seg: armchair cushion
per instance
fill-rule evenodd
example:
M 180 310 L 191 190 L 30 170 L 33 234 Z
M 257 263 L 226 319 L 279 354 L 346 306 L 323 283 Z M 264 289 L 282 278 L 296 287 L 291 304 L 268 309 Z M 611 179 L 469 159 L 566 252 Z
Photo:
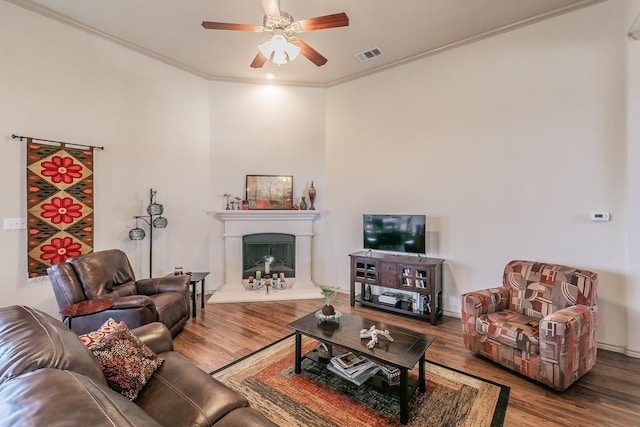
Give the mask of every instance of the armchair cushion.
M 532 317 L 541 318 L 554 312 L 573 305 L 580 304 L 591 306 L 596 304 L 597 295 L 595 286 L 597 282 L 597 274 L 594 282 L 594 273 L 587 271 L 561 265 L 522 261 L 511 261 L 504 270 L 503 284 L 510 292 L 510 308 Z
M 496 312 L 481 315 L 478 318 L 476 327 L 479 334 L 486 336 L 500 343 L 508 345 L 531 354 L 539 354 L 539 320 L 535 318 L 510 310 L 501 310 Z

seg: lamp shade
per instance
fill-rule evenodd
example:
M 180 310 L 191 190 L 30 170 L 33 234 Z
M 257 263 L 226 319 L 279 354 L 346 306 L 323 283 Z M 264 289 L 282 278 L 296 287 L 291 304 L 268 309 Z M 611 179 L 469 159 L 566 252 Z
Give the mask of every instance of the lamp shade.
M 164 228 L 167 226 L 168 222 L 166 218 L 161 216 L 159 216 L 153 220 L 153 227 L 158 228 Z
M 129 238 L 132 240 L 140 240 L 144 239 L 145 235 L 145 231 L 138 227 L 134 227 L 136 228 L 131 229 L 129 233 Z
M 281 65 L 293 60 L 297 57 L 301 48 L 289 42 L 284 36 L 276 34 L 268 41 L 263 43 L 258 46 L 260 53 L 267 58 L 271 59 L 275 63 Z
M 161 215 L 163 212 L 163 205 L 155 203 L 151 203 L 147 208 L 147 212 L 151 215 Z

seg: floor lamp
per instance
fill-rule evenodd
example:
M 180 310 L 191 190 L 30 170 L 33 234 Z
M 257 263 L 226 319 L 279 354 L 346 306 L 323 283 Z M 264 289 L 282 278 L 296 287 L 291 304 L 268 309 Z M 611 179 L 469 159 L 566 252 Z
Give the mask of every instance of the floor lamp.
M 138 226 L 138 220 L 141 219 L 149 225 L 149 235 L 150 239 L 149 250 L 149 277 L 152 278 L 152 257 L 153 235 L 153 228 L 164 228 L 167 226 L 168 222 L 166 218 L 162 216 L 163 210 L 163 205 L 156 203 L 155 200 L 156 191 L 150 188 L 150 203 L 147 208 L 148 215 L 143 215 L 133 216 L 136 220 L 136 227 L 130 230 L 129 237 L 132 240 L 143 240 L 145 237 L 145 231 Z

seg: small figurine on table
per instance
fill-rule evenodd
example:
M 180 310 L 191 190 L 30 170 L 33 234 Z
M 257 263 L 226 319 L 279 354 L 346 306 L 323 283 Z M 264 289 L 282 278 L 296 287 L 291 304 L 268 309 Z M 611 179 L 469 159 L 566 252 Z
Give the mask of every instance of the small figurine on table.
M 381 335 L 386 338 L 393 343 L 393 339 L 390 334 L 389 330 L 383 330 L 377 329 L 374 324 L 370 329 L 362 329 L 360 332 L 360 338 L 371 338 L 367 344 L 367 348 L 373 349 L 378 342 L 378 336 Z

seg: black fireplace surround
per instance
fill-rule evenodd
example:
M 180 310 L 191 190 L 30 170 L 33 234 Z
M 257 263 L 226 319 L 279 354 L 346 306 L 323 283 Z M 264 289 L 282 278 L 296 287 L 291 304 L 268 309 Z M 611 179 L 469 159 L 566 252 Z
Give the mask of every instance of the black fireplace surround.
M 243 246 L 242 244 L 243 279 L 247 279 L 251 276 L 256 277 L 257 271 L 261 271 L 262 276 L 265 277 L 265 262 L 272 257 L 273 261 L 270 264 L 270 275 L 284 273 L 285 279 L 295 277 L 295 235 L 279 233 L 259 233 L 242 236 Z

